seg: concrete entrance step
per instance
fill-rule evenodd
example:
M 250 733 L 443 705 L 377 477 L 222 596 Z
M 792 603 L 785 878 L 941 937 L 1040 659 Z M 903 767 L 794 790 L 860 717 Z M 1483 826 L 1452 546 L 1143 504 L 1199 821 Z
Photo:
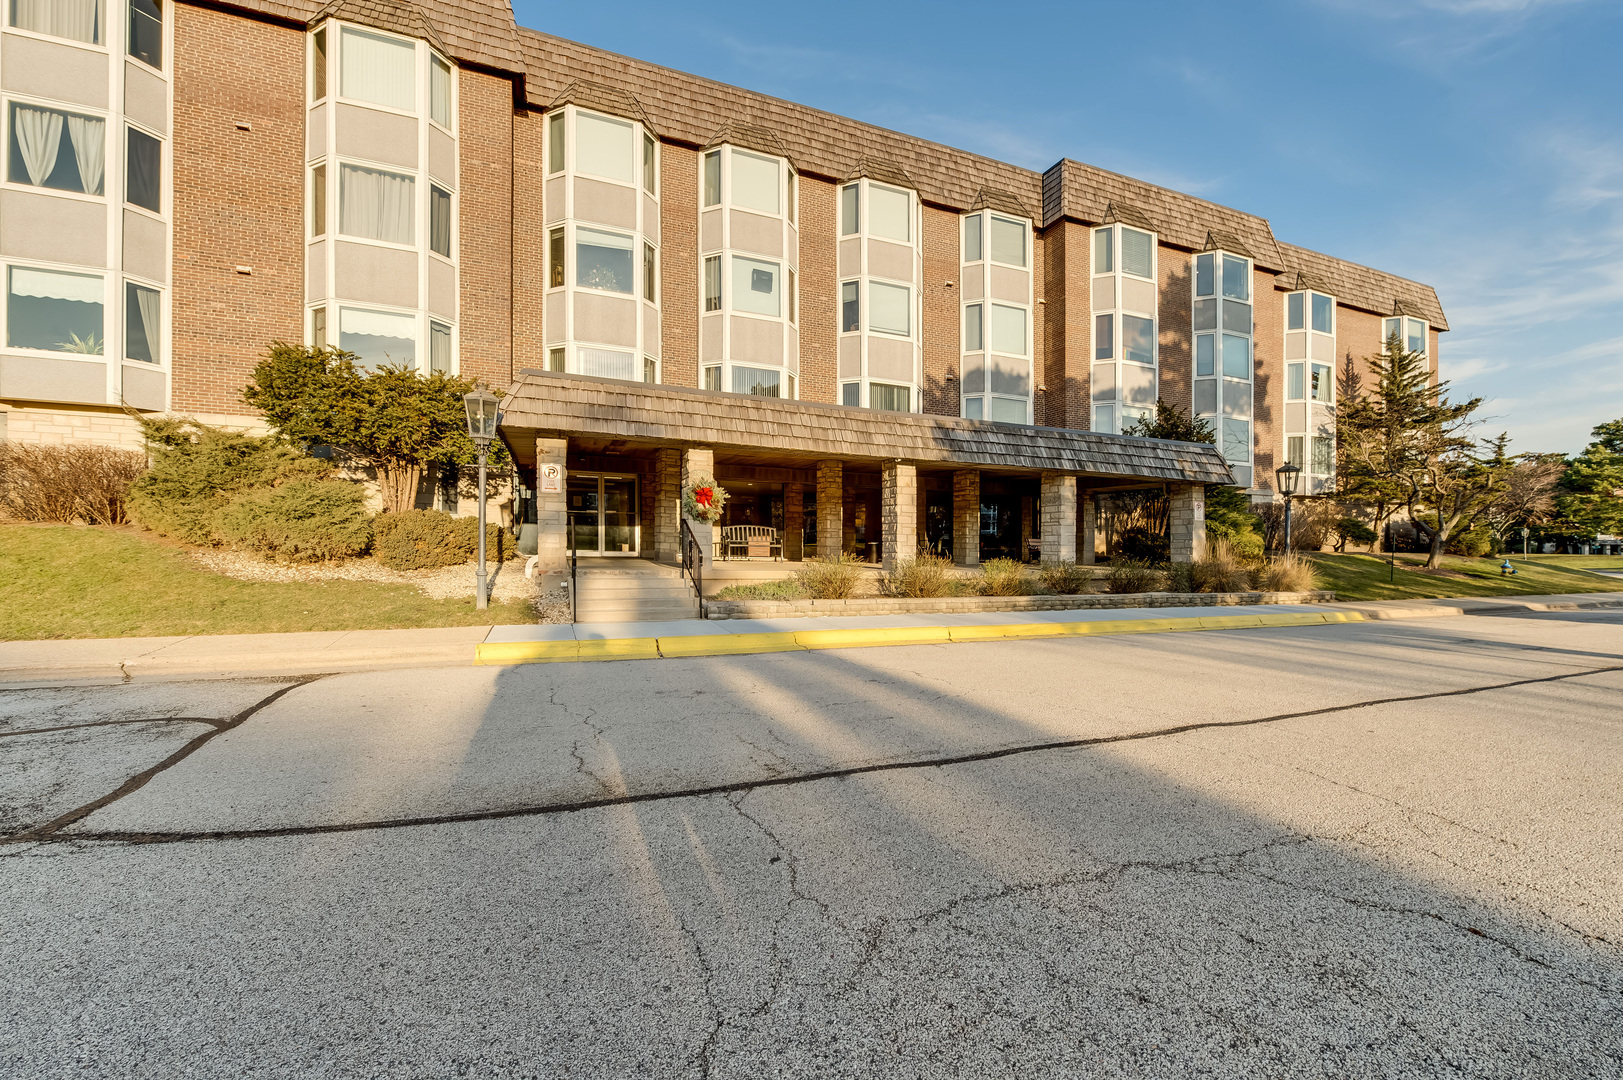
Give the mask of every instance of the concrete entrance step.
M 582 622 L 663 621 L 699 618 L 698 602 L 690 583 L 683 579 L 680 567 L 665 565 L 642 559 L 585 561 L 577 564 L 576 618 Z

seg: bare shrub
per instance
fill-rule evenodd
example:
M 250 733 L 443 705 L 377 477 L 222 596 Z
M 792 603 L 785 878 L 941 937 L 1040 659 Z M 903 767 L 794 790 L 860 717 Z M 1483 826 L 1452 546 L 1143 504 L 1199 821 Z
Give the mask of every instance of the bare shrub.
M 1091 573 L 1088 567 L 1069 560 L 1044 562 L 1037 572 L 1038 582 L 1044 592 L 1056 595 L 1070 595 L 1083 594 L 1090 591 Z
M 1106 591 L 1113 594 L 1129 594 L 1159 591 L 1164 583 L 1164 576 L 1162 572 L 1149 564 L 1127 559 L 1113 559 L 1106 582 Z
M 1031 583 L 1022 564 L 1014 559 L 991 559 L 981 564 L 981 580 L 978 588 L 982 594 L 992 596 L 1015 596 L 1030 595 Z
M 880 590 L 885 596 L 912 598 L 934 598 L 955 595 L 958 591 L 950 560 L 936 555 L 922 554 L 912 560 L 900 563 L 895 570 L 881 577 Z
M 1296 551 L 1321 551 L 1336 536 L 1336 526 L 1343 512 L 1337 504 L 1324 500 L 1298 500 L 1293 501 L 1291 516 L 1291 548 Z M 1261 520 L 1267 551 L 1278 551 L 1284 546 L 1284 503 L 1280 501 L 1257 507 L 1254 511 Z
M 0 442 L 0 510 L 20 520 L 69 523 L 79 521 L 100 525 L 118 525 L 127 522 L 126 495 L 131 483 L 147 468 L 145 454 L 101 445 L 49 445 Z
M 1317 587 L 1315 568 L 1310 559 L 1293 552 L 1269 560 L 1257 573 L 1259 587 L 1265 591 L 1278 592 L 1300 592 L 1312 590 Z
M 1249 591 L 1251 587 L 1251 571 L 1240 557 L 1226 541 L 1219 539 L 1208 542 L 1206 555 L 1190 564 L 1190 580 L 1194 591 L 1220 593 Z
M 795 574 L 795 578 L 808 598 L 822 600 L 849 599 L 856 595 L 863 578 L 861 567 L 863 563 L 852 555 L 843 553 L 835 557 L 807 559 Z

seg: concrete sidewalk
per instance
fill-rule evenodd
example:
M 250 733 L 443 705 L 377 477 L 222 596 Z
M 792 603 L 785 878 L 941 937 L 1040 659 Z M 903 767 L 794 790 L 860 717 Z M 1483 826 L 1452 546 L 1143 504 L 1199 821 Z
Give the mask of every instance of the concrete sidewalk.
M 120 682 L 135 678 L 223 678 L 425 667 L 605 659 L 641 659 L 1020 638 L 1213 630 L 1459 616 L 1623 608 L 1623 592 L 1567 595 L 1211 608 L 1108 609 L 1047 612 L 905 615 L 748 620 L 543 625 L 205 636 L 0 642 L 0 685 L 54 685 L 71 682 Z

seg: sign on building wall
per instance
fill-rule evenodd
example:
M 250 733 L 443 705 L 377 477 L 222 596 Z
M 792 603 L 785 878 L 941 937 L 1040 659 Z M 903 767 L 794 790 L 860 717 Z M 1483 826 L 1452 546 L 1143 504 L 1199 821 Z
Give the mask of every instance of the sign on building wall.
M 539 489 L 541 493 L 561 493 L 562 489 L 563 467 L 553 462 L 539 466 Z

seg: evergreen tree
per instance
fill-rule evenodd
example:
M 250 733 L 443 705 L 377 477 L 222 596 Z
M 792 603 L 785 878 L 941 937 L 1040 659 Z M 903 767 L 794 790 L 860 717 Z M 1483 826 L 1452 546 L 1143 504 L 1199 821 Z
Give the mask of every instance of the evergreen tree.
M 1600 534 L 1615 535 L 1623 532 L 1623 419 L 1600 424 L 1592 430 L 1592 440 L 1581 454 L 1568 460 L 1556 500 L 1564 531 L 1585 542 Z

